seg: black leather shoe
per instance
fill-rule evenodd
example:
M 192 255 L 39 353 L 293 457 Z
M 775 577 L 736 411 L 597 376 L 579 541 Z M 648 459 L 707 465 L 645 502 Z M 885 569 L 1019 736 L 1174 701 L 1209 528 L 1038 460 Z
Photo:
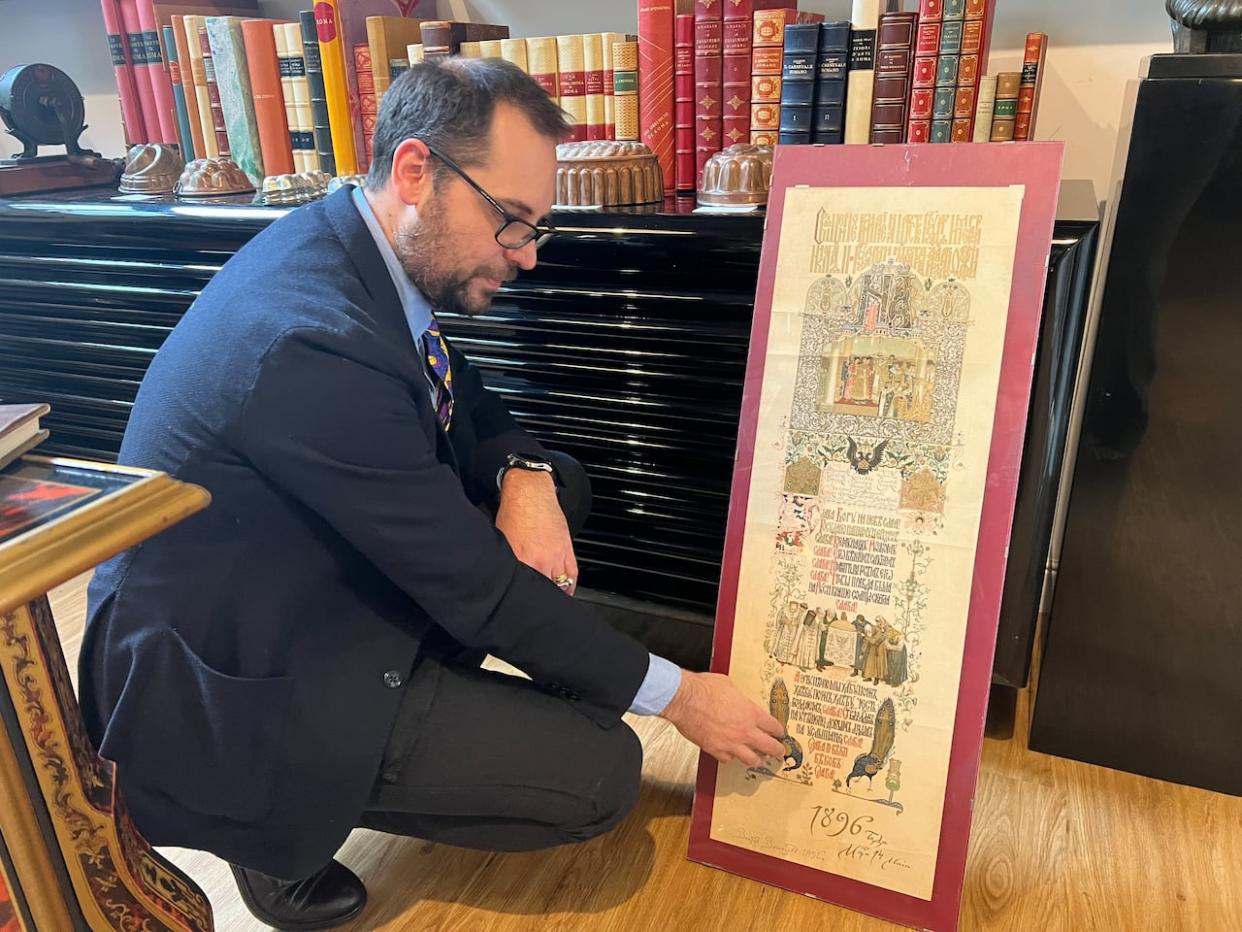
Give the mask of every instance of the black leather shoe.
M 356 918 L 365 907 L 367 896 L 366 888 L 359 878 L 343 865 L 333 860 L 316 874 L 298 881 L 279 880 L 254 870 L 230 865 L 244 903 L 254 916 L 271 927 L 289 932 L 307 932 L 335 927 Z

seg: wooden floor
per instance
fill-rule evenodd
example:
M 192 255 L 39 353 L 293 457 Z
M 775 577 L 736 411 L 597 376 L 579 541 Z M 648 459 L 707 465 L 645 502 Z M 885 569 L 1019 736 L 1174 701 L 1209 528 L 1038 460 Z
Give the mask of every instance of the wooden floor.
M 1019 699 L 1017 732 L 1011 741 L 985 741 L 960 927 L 965 930 L 1159 932 L 1225 932 L 1242 929 L 1242 799 L 1209 793 L 1026 751 L 1027 696 Z M 643 793 L 635 812 L 611 835 L 574 848 L 527 854 L 480 853 L 356 830 L 338 858 L 362 877 L 371 892 L 368 909 L 350 929 L 401 932 L 510 932 L 514 930 L 617 932 L 879 930 L 894 926 L 686 861 L 694 751 L 672 728 L 659 719 L 633 719 L 646 750 Z M 220 932 L 264 929 L 242 907 L 225 865 L 211 856 L 187 850 L 166 852 L 211 896 Z M 85 579 L 78 579 L 53 593 L 53 605 L 70 668 L 75 668 L 84 614 Z

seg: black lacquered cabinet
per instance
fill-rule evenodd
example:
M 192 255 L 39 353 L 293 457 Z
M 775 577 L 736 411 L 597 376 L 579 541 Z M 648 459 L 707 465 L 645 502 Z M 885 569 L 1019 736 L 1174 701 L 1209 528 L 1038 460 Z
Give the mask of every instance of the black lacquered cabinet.
M 671 211 L 644 213 L 563 213 L 553 219 L 562 232 L 540 251 L 540 264 L 500 293 L 490 313 L 476 318 L 443 318 L 444 329 L 475 362 L 522 423 L 550 445 L 579 457 L 591 474 L 595 495 L 594 513 L 578 545 L 584 586 L 641 601 L 650 612 L 707 620 L 714 612 L 763 225 L 762 216 L 685 214 Z M 114 458 L 141 375 L 165 336 L 220 264 L 283 211 L 246 204 L 123 199 L 103 191 L 0 201 L 0 399 L 41 399 L 52 403 L 50 451 L 105 459 Z M 997 682 L 1025 686 L 1060 471 L 1060 456 L 1098 229 L 1095 199 L 1078 191 L 1066 200 L 1053 251 L 1045 322 L 997 658 Z
M 1242 56 L 1155 56 L 1148 77 L 1139 83 L 1099 317 L 1055 597 L 1051 612 L 1031 733 L 1032 748 L 1171 781 L 1242 795 L 1242 572 L 1242 486 L 1238 481 L 1242 462 L 1242 303 Z
M 1035 632 L 1044 589 L 1065 456 L 1065 450 L 1091 292 L 1099 232 L 1099 206 L 1090 182 L 1067 182 L 1063 184 L 1050 262 L 1028 423 L 1003 592 L 993 679 L 999 685 L 1022 688 L 1028 684 Z

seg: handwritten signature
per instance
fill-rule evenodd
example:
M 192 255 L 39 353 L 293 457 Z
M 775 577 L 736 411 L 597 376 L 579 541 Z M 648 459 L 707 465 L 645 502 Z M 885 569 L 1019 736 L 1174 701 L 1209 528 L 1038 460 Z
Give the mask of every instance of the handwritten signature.
M 857 862 L 870 862 L 874 867 L 877 863 L 882 871 L 892 867 L 909 870 L 912 866 L 900 857 L 886 854 L 881 848 L 854 843 L 849 843 L 838 852 L 838 858 L 850 860 Z

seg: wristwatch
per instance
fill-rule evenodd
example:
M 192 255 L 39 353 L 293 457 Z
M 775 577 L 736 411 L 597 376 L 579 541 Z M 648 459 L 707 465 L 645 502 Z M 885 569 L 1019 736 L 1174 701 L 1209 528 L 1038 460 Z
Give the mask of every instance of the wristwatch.
M 548 473 L 556 484 L 558 479 L 555 468 L 549 460 L 541 457 L 510 453 L 507 457 L 505 465 L 501 467 L 497 475 L 497 488 L 501 488 L 504 476 L 511 469 L 520 469 L 530 471 Z

